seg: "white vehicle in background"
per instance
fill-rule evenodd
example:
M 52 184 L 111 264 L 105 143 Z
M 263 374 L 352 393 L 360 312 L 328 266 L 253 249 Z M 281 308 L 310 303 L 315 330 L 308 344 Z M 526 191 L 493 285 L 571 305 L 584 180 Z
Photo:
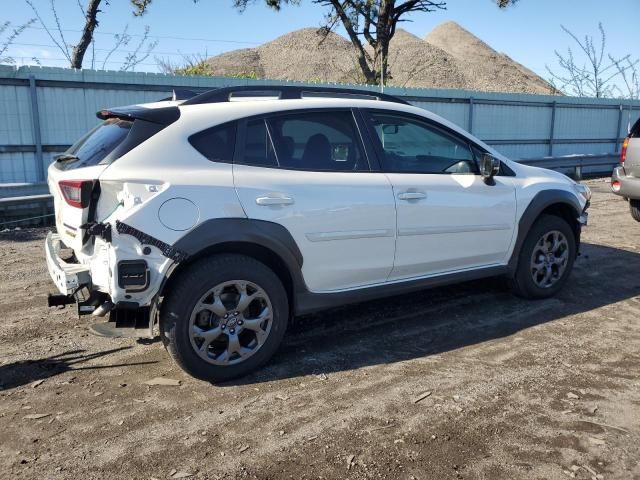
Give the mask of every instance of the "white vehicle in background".
M 615 168 L 611 177 L 611 188 L 614 193 L 628 200 L 630 212 L 632 216 L 636 221 L 640 222 L 640 119 L 638 119 L 623 142 L 621 152 L 620 165 Z
M 517 164 L 443 118 L 398 99 L 368 91 L 275 86 L 223 88 L 182 100 L 110 109 L 97 113 L 103 121 L 49 167 L 49 185 L 55 200 L 57 233 L 48 235 L 46 249 L 49 271 L 61 294 L 49 298 L 52 305 L 77 302 L 80 313 L 142 318 L 152 330 L 157 321 L 163 342 L 176 362 L 187 372 L 199 378 L 220 381 L 243 375 L 265 363 L 277 350 L 291 317 L 327 308 L 444 284 L 498 275 L 508 276 L 516 294 L 534 299 L 552 296 L 565 284 L 577 254 L 590 196 L 589 189 L 556 172 Z

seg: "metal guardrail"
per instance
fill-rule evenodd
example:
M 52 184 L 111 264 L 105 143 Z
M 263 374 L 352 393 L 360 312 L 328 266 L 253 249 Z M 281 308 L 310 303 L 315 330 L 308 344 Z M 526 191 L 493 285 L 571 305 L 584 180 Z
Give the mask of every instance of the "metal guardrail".
M 49 194 L 42 194 L 2 198 L 0 198 L 0 230 L 10 226 L 16 226 L 23 222 L 38 220 L 40 225 L 45 225 L 47 221 L 53 214 L 53 197 Z M 619 157 L 613 154 L 608 155 L 577 155 L 562 157 L 548 157 L 536 159 L 529 159 L 517 161 L 522 164 L 563 171 L 573 170 L 573 179 L 580 180 L 587 176 L 593 177 L 607 175 L 619 162 Z M 586 173 L 584 169 L 590 169 Z M 18 218 L 24 215 L 25 218 Z
M 573 170 L 573 178 L 577 180 L 583 179 L 585 175 L 592 176 L 599 176 L 610 173 L 619 162 L 619 156 L 616 154 L 609 154 L 605 155 L 575 155 L 560 157 L 548 157 L 537 159 L 532 159 L 520 160 L 517 162 L 527 165 L 562 171 L 565 170 Z M 584 172 L 585 167 L 591 172 Z
M 12 226 L 18 226 L 27 222 L 38 224 L 42 226 L 46 225 L 49 218 L 53 216 L 53 197 L 49 194 L 40 194 L 15 197 L 0 198 L 0 230 Z

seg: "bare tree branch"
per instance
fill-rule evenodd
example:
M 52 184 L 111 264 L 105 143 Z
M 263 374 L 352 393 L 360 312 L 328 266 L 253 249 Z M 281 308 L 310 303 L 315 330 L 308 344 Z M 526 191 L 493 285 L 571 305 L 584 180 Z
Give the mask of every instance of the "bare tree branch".
M 120 70 L 123 71 L 133 71 L 137 65 L 141 63 L 149 57 L 157 45 L 159 41 L 148 42 L 150 27 L 145 25 L 145 30 L 143 35 L 133 52 L 128 54 Z M 140 54 L 141 50 L 144 53 Z
M 577 63 L 572 49 L 568 48 L 565 55 L 555 51 L 555 55 L 558 62 L 559 71 L 554 71 L 547 64 L 546 68 L 553 82 L 562 92 L 581 96 L 591 96 L 599 98 L 615 96 L 615 92 L 621 91 L 613 82 L 618 77 L 622 78 L 625 72 L 634 68 L 638 61 L 633 61 L 630 54 L 618 58 L 606 53 L 606 35 L 603 25 L 599 22 L 598 27 L 600 37 L 597 43 L 593 36 L 585 35 L 583 40 L 561 24 L 562 29 L 578 46 L 583 58 L 581 62 Z M 610 60 L 605 64 L 605 59 Z
M 43 20 L 39 12 L 31 0 L 25 0 L 26 4 L 30 6 L 37 18 L 39 22 L 49 37 L 69 62 L 71 63 L 71 56 L 69 55 L 68 48 L 66 48 L 66 43 L 64 47 L 53 35 L 48 27 Z M 55 6 L 52 2 L 52 8 L 55 8 Z
M 16 27 L 6 39 L 0 41 L 0 63 L 14 64 L 15 60 L 14 58 L 5 54 L 19 36 L 31 25 L 36 22 L 35 17 L 23 24 Z M 0 36 L 4 34 L 11 26 L 11 21 L 7 21 L 0 26 Z
M 114 35 L 115 42 L 113 48 L 108 52 L 103 61 L 102 66 L 103 71 L 107 63 L 112 54 L 116 52 L 121 46 L 127 46 L 131 38 L 128 32 L 129 25 L 127 24 L 124 28 L 122 34 L 118 34 Z

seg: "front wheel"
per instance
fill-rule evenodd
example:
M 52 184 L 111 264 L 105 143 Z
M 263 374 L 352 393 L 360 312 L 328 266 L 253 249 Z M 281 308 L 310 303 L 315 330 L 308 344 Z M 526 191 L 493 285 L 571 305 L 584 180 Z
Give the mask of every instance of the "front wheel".
M 189 267 L 173 283 L 174 287 L 165 300 L 161 313 L 161 335 L 166 348 L 179 366 L 194 377 L 211 381 L 224 381 L 244 375 L 264 364 L 276 351 L 284 335 L 288 319 L 288 302 L 285 290 L 278 276 L 266 266 L 253 258 L 239 255 L 219 255 L 206 258 Z
M 551 215 L 542 215 L 531 228 L 519 253 L 517 269 L 514 276 L 511 280 L 512 289 L 516 295 L 527 298 L 546 298 L 554 295 L 564 286 L 572 269 L 577 249 L 575 236 L 571 227 L 564 219 Z

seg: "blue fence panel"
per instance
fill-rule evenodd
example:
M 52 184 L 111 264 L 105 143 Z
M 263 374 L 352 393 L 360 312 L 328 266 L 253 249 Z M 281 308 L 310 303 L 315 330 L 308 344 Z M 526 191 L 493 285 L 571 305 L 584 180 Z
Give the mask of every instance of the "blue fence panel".
M 209 77 L 192 77 L 136 72 L 97 71 L 39 67 L 19 67 L 0 66 L 0 184 L 42 181 L 46 167 L 55 155 L 61 152 L 97 123 L 95 112 L 102 108 L 155 101 L 171 94 L 173 87 L 201 90 L 233 85 L 319 85 L 296 82 Z M 517 160 L 541 158 L 549 155 L 594 154 L 612 153 L 618 150 L 623 136 L 640 115 L 640 102 L 614 99 L 598 99 L 552 96 L 388 87 L 384 92 L 404 98 L 418 107 L 425 108 L 468 130 L 506 155 Z M 378 89 L 360 85 L 326 84 L 333 87 Z M 32 102 L 32 90 L 28 80 L 34 78 L 36 105 Z M 40 125 L 40 145 L 33 125 L 37 118 Z M 42 147 L 41 163 L 37 150 Z

